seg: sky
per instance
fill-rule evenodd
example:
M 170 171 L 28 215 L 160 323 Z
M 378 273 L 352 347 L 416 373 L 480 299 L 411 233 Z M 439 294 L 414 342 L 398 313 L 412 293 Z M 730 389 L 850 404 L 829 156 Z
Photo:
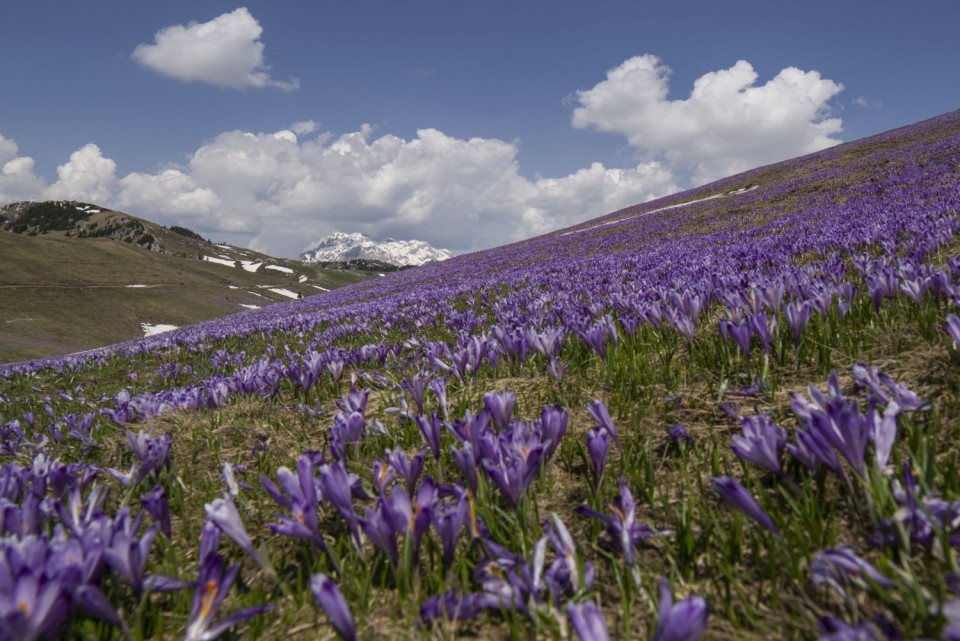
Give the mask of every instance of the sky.
M 162 224 L 187 226 L 207 237 L 291 258 L 333 231 L 364 233 L 375 238 L 419 239 L 461 253 L 517 241 L 753 168 L 909 124 L 960 108 L 960 2 L 953 1 L 581 0 L 291 0 L 130 2 L 126 0 L 11 0 L 0 9 L 0 203 L 29 199 L 75 199 L 118 209 Z

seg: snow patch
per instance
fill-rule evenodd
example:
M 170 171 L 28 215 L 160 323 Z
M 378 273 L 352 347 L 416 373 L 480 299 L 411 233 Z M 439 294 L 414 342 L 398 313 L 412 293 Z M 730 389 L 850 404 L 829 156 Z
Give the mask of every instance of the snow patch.
M 144 322 L 140 324 L 145 337 L 148 337 L 178 329 L 179 326 L 168 324 L 153 324 Z
M 288 297 L 296 300 L 299 296 L 298 294 L 289 290 L 282 288 L 270 288 L 269 291 L 273 292 L 280 295 Z
M 240 303 L 239 306 L 248 309 L 260 309 L 260 306 L 251 304 L 246 304 Z
M 330 291 L 329 289 L 321 286 L 315 285 L 310 285 L 313 287 L 321 291 Z
M 269 269 L 282 272 L 287 273 L 293 274 L 293 269 L 281 266 L 275 265 L 266 265 L 264 269 Z
M 131 284 L 129 285 L 125 285 L 126 288 L 145 288 L 148 286 L 141 284 Z
M 257 272 L 263 263 L 259 262 L 245 260 L 241 260 L 241 266 L 245 271 L 252 272 Z
M 231 260 L 227 260 L 210 256 L 204 255 L 203 259 L 206 261 L 233 267 L 235 266 L 235 261 Z
M 300 275 L 298 281 L 299 283 L 303 283 L 307 281 L 308 279 L 309 278 L 305 275 Z
M 228 285 L 227 287 L 232 290 L 235 290 L 240 288 L 237 286 L 232 285 Z

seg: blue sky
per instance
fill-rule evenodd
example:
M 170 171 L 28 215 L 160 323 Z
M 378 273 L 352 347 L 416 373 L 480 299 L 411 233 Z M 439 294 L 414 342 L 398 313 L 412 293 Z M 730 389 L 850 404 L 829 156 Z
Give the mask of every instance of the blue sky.
M 907 124 L 959 108 L 960 2 L 563 1 L 193 2 L 58 1 L 6 2 L 0 13 L 0 201 L 46 197 L 89 200 L 167 224 L 183 224 L 211 237 L 292 257 L 329 231 L 361 231 L 375 237 L 420 238 L 461 252 L 518 240 L 733 173 Z

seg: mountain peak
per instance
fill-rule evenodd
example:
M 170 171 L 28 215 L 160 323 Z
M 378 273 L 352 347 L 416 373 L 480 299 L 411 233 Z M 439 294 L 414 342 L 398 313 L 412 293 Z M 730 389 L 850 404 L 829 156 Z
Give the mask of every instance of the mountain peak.
M 380 242 L 360 233 L 334 232 L 311 244 L 301 255 L 301 260 L 307 263 L 338 262 L 360 259 L 374 260 L 398 266 L 418 266 L 428 262 L 445 260 L 453 256 L 449 250 L 435 248 L 425 241 L 417 240 L 397 240 L 390 238 Z

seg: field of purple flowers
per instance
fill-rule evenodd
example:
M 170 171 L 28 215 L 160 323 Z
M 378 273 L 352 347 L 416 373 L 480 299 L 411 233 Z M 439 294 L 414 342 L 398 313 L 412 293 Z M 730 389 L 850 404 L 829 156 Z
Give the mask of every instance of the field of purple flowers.
M 713 639 L 960 639 L 960 317 L 960 111 L 916 125 L 747 173 L 530 241 L 390 275 L 382 279 L 92 352 L 0 368 L 0 639 L 332 638 Z

